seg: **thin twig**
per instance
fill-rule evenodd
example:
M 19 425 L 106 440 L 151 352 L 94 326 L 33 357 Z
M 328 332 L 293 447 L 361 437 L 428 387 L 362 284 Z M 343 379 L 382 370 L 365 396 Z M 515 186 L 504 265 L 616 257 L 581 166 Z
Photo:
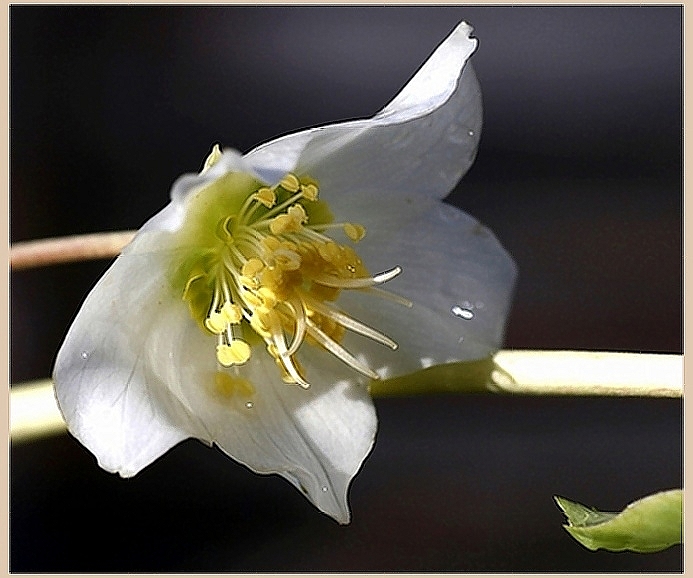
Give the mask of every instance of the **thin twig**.
M 118 232 L 101 233 L 42 239 L 15 243 L 10 246 L 10 264 L 12 270 L 19 270 L 71 262 L 96 259 L 106 259 L 116 257 L 121 251 L 132 239 L 136 231 L 120 231 Z

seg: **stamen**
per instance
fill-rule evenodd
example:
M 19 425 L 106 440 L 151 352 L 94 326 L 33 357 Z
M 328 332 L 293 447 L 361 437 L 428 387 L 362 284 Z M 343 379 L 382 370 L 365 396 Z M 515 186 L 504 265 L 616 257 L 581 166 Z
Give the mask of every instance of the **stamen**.
M 403 269 L 399 266 L 397 266 L 392 269 L 378 274 L 373 277 L 374 282 L 377 284 L 382 284 L 387 282 L 391 280 L 401 273 Z
M 368 288 L 359 289 L 360 292 L 365 293 L 371 294 L 375 296 L 387 299 L 394 302 L 407 308 L 413 308 L 413 303 L 409 300 L 397 294 L 387 290 L 377 287 L 366 287 Z
M 203 174 L 208 170 L 215 164 L 217 163 L 222 156 L 222 152 L 218 143 L 213 146 L 212 150 L 205 161 L 201 174 Z
M 247 261 L 243 266 L 241 270 L 242 275 L 246 277 L 254 277 L 264 269 L 265 265 L 261 259 L 253 257 Z
M 312 201 L 316 201 L 318 198 L 318 188 L 313 184 L 306 184 L 301 187 L 302 196 L 308 200 Z
M 373 379 L 379 379 L 378 374 L 365 364 L 360 361 L 344 348 L 333 340 L 313 323 L 310 319 L 306 319 L 308 333 L 322 345 L 331 353 L 350 366 L 364 375 Z
M 317 275 L 314 279 L 316 282 L 330 287 L 335 287 L 349 289 L 356 289 L 365 288 L 384 283 L 394 278 L 402 272 L 402 268 L 398 266 L 388 271 L 386 271 L 372 277 L 354 278 L 342 278 L 327 274 Z
M 246 342 L 239 340 L 234 340 L 229 344 L 219 344 L 216 349 L 218 362 L 225 367 L 229 367 L 233 365 L 238 365 L 246 363 L 250 357 L 250 347 Z
M 257 191 L 254 196 L 254 199 L 268 208 L 272 208 L 276 203 L 276 195 L 273 190 L 267 187 L 263 187 Z
M 389 347 L 394 351 L 398 348 L 398 344 L 393 340 L 384 334 L 368 326 L 340 311 L 308 297 L 306 300 L 313 309 L 322 314 L 332 319 L 347 329 L 364 336 Z
M 352 241 L 357 242 L 364 238 L 366 233 L 366 229 L 362 225 L 350 223 L 345 223 L 343 228 L 345 233 Z
M 279 359 L 290 376 L 294 379 L 296 383 L 304 388 L 310 387 L 310 384 L 300 375 L 288 350 L 284 336 L 277 316 L 273 311 L 267 316 L 269 323 L 269 330 Z
M 293 173 L 288 173 L 277 183 L 283 188 L 289 192 L 294 193 L 298 192 L 301 187 L 301 184 L 299 180 Z
M 292 310 L 295 321 L 295 325 L 293 338 L 287 352 L 289 356 L 293 355 L 297 352 L 305 337 L 307 328 L 306 321 L 306 314 L 305 309 L 301 300 L 297 298 L 293 298 L 285 304 Z
M 234 303 L 231 303 L 227 300 L 222 307 L 221 314 L 225 320 L 229 324 L 239 324 L 243 317 L 241 307 Z
M 297 357 L 302 344 L 323 348 L 356 371 L 372 379 L 378 379 L 377 373 L 341 344 L 346 332 L 350 331 L 395 350 L 398 343 L 381 332 L 352 317 L 331 304 L 343 290 L 351 289 L 383 296 L 410 307 L 407 300 L 374 287 L 389 281 L 402 272 L 399 266 L 371 277 L 351 245 L 338 243 L 323 232 L 339 228 L 352 242 L 359 242 L 367 231 L 360 224 L 325 222 L 332 219 L 322 206 L 307 204 L 318 200 L 318 185 L 288 173 L 274 187 L 261 186 L 249 191 L 234 214 L 211 215 L 210 221 L 216 228 L 215 246 L 205 246 L 192 267 L 186 270 L 183 294 L 193 316 L 208 331 L 217 336 L 216 357 L 219 365 L 225 367 L 242 365 L 251 358 L 251 346 L 244 338 L 250 330 L 264 341 L 268 355 L 274 359 L 284 381 L 305 388 L 310 386 Z M 203 211 L 211 211 L 212 203 Z
M 209 314 L 209 315 L 205 320 L 205 327 L 212 333 L 218 335 L 222 334 L 226 329 L 227 322 L 226 321 L 221 313 L 214 311 Z
M 266 287 L 261 287 L 257 290 L 256 294 L 262 301 L 261 307 L 263 307 L 266 309 L 273 309 L 277 303 L 278 299 L 274 292 L 270 288 Z
M 300 255 L 293 251 L 285 249 L 278 249 L 273 252 L 272 256 L 275 266 L 283 270 L 290 271 L 299 269 L 302 261 Z

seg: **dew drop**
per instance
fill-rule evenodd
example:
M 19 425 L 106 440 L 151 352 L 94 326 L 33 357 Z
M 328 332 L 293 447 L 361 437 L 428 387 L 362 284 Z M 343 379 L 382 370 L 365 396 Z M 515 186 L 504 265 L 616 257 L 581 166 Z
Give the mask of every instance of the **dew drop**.
M 321 490 L 322 492 L 326 492 L 328 491 L 328 487 L 326 486 L 322 486 Z
M 249 401 L 245 403 L 245 407 L 248 409 L 252 409 L 254 407 L 254 403 L 251 401 Z
M 472 310 L 459 306 L 461 305 L 456 305 L 452 307 L 451 312 L 453 315 L 466 320 L 470 320 L 475 316 Z
M 470 130 L 472 129 L 468 130 L 468 135 L 469 137 L 473 137 L 475 134 L 474 130 Z
M 89 355 L 86 351 L 82 351 L 81 353 L 81 357 L 84 359 L 87 359 Z

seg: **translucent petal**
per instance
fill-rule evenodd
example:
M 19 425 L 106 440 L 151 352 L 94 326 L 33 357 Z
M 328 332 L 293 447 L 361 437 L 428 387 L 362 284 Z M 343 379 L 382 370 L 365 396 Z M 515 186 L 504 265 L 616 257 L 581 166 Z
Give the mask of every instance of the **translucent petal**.
M 238 368 L 223 371 L 224 375 L 230 376 L 229 387 L 220 387 L 214 353 L 215 338 L 204 336 L 189 318 L 172 308 L 168 310 L 160 323 L 167 331 L 158 331 L 147 343 L 148 364 L 161 381 L 167 383 L 174 395 L 200 419 L 211 438 L 225 453 L 259 473 L 278 473 L 293 483 L 321 510 L 343 524 L 349 521 L 347 495 L 348 485 L 372 447 L 377 424 L 374 408 L 364 383 L 355 382 L 354 373 L 327 352 L 305 344 L 297 357 L 312 385 L 308 390 L 281 382 L 279 369 L 262 345 L 255 343 L 249 362 Z M 233 380 L 243 380 L 234 392 Z
M 335 124 L 289 135 L 263 145 L 248 153 L 245 158 L 257 170 L 284 172 L 288 170 L 309 174 L 318 180 L 334 211 L 339 215 L 342 209 L 364 197 L 370 191 L 395 191 L 403 188 L 418 197 L 441 198 L 447 194 L 471 165 L 475 157 L 480 134 L 482 114 L 481 95 L 477 80 L 468 60 L 476 48 L 477 42 L 470 37 L 472 28 L 463 22 L 451 34 L 393 101 L 372 119 Z
M 181 225 L 185 217 L 185 199 L 193 192 L 206 185 L 215 181 L 228 172 L 242 172 L 256 175 L 259 180 L 263 180 L 243 158 L 238 152 L 232 149 L 225 149 L 214 165 L 200 173 L 188 173 L 180 176 L 174 183 L 171 189 L 171 203 L 147 221 L 140 230 L 145 231 L 163 231 L 172 232 L 177 230 Z
M 383 287 L 412 301 L 414 305 L 410 310 L 394 302 L 352 292 L 343 292 L 338 302 L 348 313 L 385 333 L 400 345 L 395 352 L 356 336 L 350 336 L 345 344 L 353 350 L 360 347 L 372 366 L 388 377 L 419 369 L 435 363 L 480 359 L 497 350 L 502 342 L 505 320 L 510 306 L 516 272 L 513 260 L 490 231 L 464 212 L 444 203 L 433 202 L 423 214 L 409 219 L 394 219 L 386 221 L 397 229 L 381 227 L 373 231 L 371 242 L 363 241 L 359 246 L 359 254 L 372 272 L 399 264 L 404 273 Z
M 89 294 L 72 325 L 58 354 L 54 371 L 56 397 L 70 432 L 95 454 L 101 467 L 124 477 L 132 476 L 182 440 L 193 435 L 204 438 L 203 427 L 168 391 L 167 386 L 153 375 L 145 357 L 145 337 L 155 330 L 162 311 L 170 306 L 172 300 L 162 283 L 166 254 L 146 242 L 151 236 L 141 236 L 133 242 L 134 255 L 120 256 Z

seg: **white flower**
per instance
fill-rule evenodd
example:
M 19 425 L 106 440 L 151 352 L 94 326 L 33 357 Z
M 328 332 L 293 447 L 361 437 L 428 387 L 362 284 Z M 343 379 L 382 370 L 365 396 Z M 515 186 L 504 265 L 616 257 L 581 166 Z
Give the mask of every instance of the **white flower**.
M 373 445 L 377 422 L 368 387 L 369 380 L 403 374 L 436 363 L 485 357 L 499 347 L 515 274 L 515 265 L 491 233 L 464 212 L 440 202 L 474 161 L 481 127 L 481 98 L 478 84 L 468 60 L 478 45 L 465 22 L 457 27 L 394 100 L 375 117 L 302 131 L 267 143 L 244 155 L 215 148 L 200 174 L 182 176 L 172 187 L 170 204 L 148 221 L 87 297 L 57 357 L 54 375 L 57 399 L 70 431 L 93 452 L 104 469 L 131 477 L 183 439 L 193 437 L 218 446 L 226 453 L 258 473 L 279 473 L 298 487 L 318 508 L 342 523 L 348 523 L 347 487 Z M 376 287 L 400 274 L 390 293 Z

